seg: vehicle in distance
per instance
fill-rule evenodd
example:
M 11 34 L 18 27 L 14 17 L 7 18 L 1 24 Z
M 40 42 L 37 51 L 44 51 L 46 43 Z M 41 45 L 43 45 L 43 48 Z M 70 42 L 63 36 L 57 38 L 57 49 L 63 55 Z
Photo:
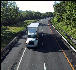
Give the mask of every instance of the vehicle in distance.
M 37 47 L 38 45 L 38 29 L 39 23 L 31 23 L 31 24 L 27 26 L 27 36 L 26 43 L 26 47 Z

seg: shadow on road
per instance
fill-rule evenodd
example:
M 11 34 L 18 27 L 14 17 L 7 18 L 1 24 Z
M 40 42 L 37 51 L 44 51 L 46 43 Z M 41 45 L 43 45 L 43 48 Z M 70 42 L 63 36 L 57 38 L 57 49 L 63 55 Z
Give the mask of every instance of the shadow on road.
M 62 38 L 59 36 L 55 34 L 46 34 L 46 33 L 39 33 L 39 43 L 38 43 L 38 48 L 34 48 L 32 49 L 34 51 L 42 52 L 42 53 L 48 53 L 48 52 L 61 52 L 62 50 L 61 49 L 62 48 L 63 50 L 69 50 L 68 47 L 64 44 L 64 42 L 62 41 Z M 44 35 L 42 36 L 42 34 Z M 59 47 L 60 44 L 60 47 Z M 58 40 L 56 41 L 56 40 Z M 58 43 L 57 42 L 58 41 Z M 58 44 L 59 43 L 59 45 Z M 43 43 L 43 44 L 42 44 Z M 60 48 L 61 47 L 61 48 Z

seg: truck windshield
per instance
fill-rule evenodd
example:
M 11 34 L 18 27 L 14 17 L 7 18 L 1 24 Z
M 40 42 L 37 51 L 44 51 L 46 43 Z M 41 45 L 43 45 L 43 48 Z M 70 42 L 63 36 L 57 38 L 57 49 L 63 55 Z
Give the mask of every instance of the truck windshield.
M 36 38 L 36 35 L 28 35 L 28 38 Z

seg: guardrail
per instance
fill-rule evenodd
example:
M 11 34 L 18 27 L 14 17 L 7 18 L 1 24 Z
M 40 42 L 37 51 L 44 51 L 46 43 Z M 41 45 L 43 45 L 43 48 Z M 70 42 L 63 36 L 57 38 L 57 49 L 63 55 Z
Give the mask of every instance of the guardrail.
M 73 44 L 76 45 L 76 39 L 73 39 L 72 37 L 68 35 L 66 32 L 61 29 L 61 28 L 58 28 L 58 29 L 53 26 L 53 24 L 49 24 L 52 25 L 52 26 L 56 29 L 57 32 L 62 36 L 62 38 L 64 38 L 67 43 L 73 49 L 74 52 L 76 52 L 76 48 L 71 46 L 71 44 L 69 43 L 70 42 L 65 39 L 61 34 L 59 33 L 60 31 L 63 32 L 64 34 Z M 48 25 L 49 23 L 53 23 L 50 20 L 48 20 Z M 59 32 L 58 31 L 59 31 Z
M 70 36 L 64 31 L 59 28 L 60 31 L 63 32 L 66 37 L 70 40 L 71 40 L 74 45 L 76 45 L 76 39 L 74 39 Z M 58 30 L 58 29 L 57 28 L 57 30 Z
M 1 50 L 1 62 L 10 51 L 14 46 L 16 43 L 26 30 L 24 30 L 22 31 L 16 34 L 18 35 L 8 44 L 5 48 Z

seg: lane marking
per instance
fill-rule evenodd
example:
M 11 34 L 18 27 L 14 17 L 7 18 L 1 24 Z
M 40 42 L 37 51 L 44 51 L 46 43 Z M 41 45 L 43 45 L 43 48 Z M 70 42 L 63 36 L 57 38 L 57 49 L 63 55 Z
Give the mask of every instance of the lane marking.
M 17 67 L 17 70 L 18 70 L 23 57 L 25 52 L 26 48 L 25 48 L 21 57 L 19 63 Z
M 69 45 L 73 50 L 75 53 L 76 51 L 74 48 L 75 47 L 72 47 L 64 37 L 56 30 L 62 37 Z
M 72 68 L 72 70 L 75 70 L 73 66 L 66 55 L 64 51 L 63 52 L 63 53 L 68 62 Z
M 44 70 L 46 70 L 46 66 L 44 62 Z
M 73 70 L 75 70 L 73 66 L 69 60 L 66 54 L 62 48 L 61 47 L 56 38 L 55 39 L 58 45 L 62 50 L 62 52 L 67 60 L 72 69 Z
M 52 26 L 55 28 L 53 25 Z
M 76 52 L 76 49 L 75 51 L 74 47 L 72 47 L 64 37 L 56 30 L 62 37 L 69 45 L 71 47 L 74 52 Z
M 57 30 L 56 31 L 62 36 Z
M 73 70 L 75 70 L 73 66 L 69 60 L 66 54 L 62 48 L 61 47 L 56 38 L 54 37 L 59 47 L 61 48 L 62 52 L 67 60 L 69 64 L 72 69 Z

